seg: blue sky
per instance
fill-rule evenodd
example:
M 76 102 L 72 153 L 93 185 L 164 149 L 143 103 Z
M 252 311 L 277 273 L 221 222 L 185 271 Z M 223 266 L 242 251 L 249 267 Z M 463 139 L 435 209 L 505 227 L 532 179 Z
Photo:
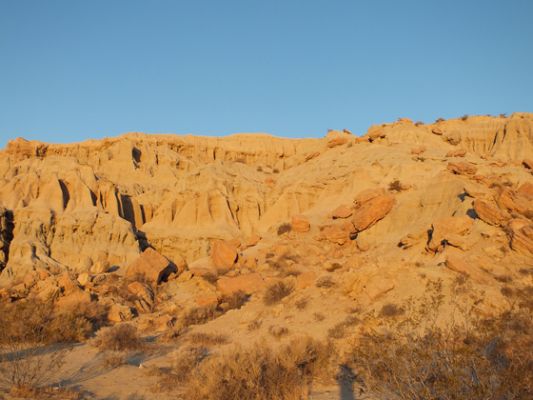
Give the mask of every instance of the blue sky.
M 533 110 L 533 0 L 396 1 L 286 0 L 189 0 L 89 0 L 0 0 L 0 147 L 16 136 L 52 142 L 68 142 L 115 135 L 129 131 L 222 135 L 237 132 L 268 132 L 279 136 L 322 137 L 328 128 L 347 128 L 363 134 L 370 125 L 405 117 L 428 122 L 440 117 Z

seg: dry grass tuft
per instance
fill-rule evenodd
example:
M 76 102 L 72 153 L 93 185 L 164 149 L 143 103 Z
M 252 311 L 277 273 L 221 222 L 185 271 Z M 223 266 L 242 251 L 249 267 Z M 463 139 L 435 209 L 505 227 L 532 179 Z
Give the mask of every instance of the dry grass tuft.
M 187 336 L 188 341 L 192 343 L 196 346 L 202 346 L 207 347 L 215 345 L 227 344 L 230 341 L 226 335 L 211 333 L 198 332 L 196 333 L 192 333 Z
M 294 289 L 294 284 L 291 282 L 282 281 L 278 281 L 268 286 L 265 292 L 263 299 L 265 305 L 272 305 L 277 303 L 284 298 L 292 293 Z
M 264 343 L 256 345 L 250 348 L 235 348 L 221 354 L 209 356 L 202 360 L 197 368 L 193 368 L 185 387 L 185 398 L 192 400 L 214 400 L 245 399 L 262 400 L 303 398 L 308 393 L 310 384 L 315 376 L 319 374 L 325 374 L 331 370 L 330 365 L 332 351 L 330 345 L 320 343 L 308 338 L 293 341 L 278 351 L 274 350 Z
M 143 348 L 144 344 L 138 332 L 136 327 L 130 324 L 121 324 L 109 328 L 105 328 L 99 331 L 96 337 L 92 340 L 92 344 L 100 350 L 103 351 L 113 351 L 117 352 L 126 351 L 139 350 Z
M 331 276 L 323 276 L 319 278 L 318 278 L 315 284 L 317 288 L 331 288 L 337 285 Z
M 287 335 L 289 332 L 288 328 L 284 326 L 276 325 L 274 325 L 269 327 L 269 333 L 276 338 L 280 338 Z
M 277 230 L 277 235 L 279 236 L 285 233 L 287 233 L 291 231 L 292 229 L 291 225 L 289 223 L 285 223 L 281 225 L 280 225 Z
M 382 317 L 396 317 L 401 315 L 404 314 L 404 309 L 394 304 L 390 303 L 388 303 L 383 306 L 379 314 Z

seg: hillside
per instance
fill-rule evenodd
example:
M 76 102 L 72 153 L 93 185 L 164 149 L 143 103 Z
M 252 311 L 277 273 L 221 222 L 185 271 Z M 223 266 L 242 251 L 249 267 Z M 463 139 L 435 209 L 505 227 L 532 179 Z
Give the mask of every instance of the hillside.
M 483 317 L 496 315 L 531 298 L 533 282 L 533 114 L 516 113 L 508 117 L 474 116 L 423 124 L 404 119 L 371 127 L 363 137 L 335 129 L 320 139 L 286 139 L 260 134 L 239 134 L 220 138 L 130 133 L 118 137 L 70 144 L 51 144 L 15 138 L 0 153 L 0 301 L 10 305 L 30 300 L 52 301 L 55 314 L 67 313 L 86 307 L 105 310 L 102 325 L 131 323 L 145 336 L 186 338 L 192 334 L 219 335 L 225 339 L 210 346 L 216 350 L 254 343 L 264 338 L 278 347 L 304 335 L 320 341 L 331 340 L 342 355 L 351 342 L 370 329 L 381 329 L 387 313 L 409 317 L 433 295 L 439 296 L 438 309 L 433 316 L 435 326 L 445 326 L 471 312 Z M 126 398 L 137 393 L 149 399 L 154 380 L 132 363 L 76 381 L 74 372 L 99 356 L 87 343 L 68 356 L 69 381 L 100 397 Z M 183 346 L 165 344 L 165 349 L 142 360 L 154 368 L 170 364 Z M 314 398 L 328 398 L 326 381 Z M 237 307 L 231 302 L 243 295 Z M 348 323 L 355 314 L 359 323 Z M 278 285 L 278 299 L 272 291 Z

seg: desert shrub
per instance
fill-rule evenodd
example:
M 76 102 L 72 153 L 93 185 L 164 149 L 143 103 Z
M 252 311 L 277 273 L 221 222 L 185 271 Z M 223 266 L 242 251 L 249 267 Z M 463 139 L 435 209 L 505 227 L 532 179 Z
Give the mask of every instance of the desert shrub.
M 278 339 L 288 334 L 289 332 L 288 328 L 284 326 L 277 325 L 273 325 L 269 327 L 269 333 L 276 338 L 278 338 Z
M 530 316 L 530 310 L 512 305 L 508 311 L 490 318 L 477 316 L 470 310 L 459 310 L 465 321 L 460 324 L 453 322 L 443 327 L 438 326 L 429 316 L 437 314 L 442 300 L 439 289 L 440 282 L 430 282 L 436 289 L 420 311 L 410 310 L 415 313 L 408 318 L 388 320 L 393 321 L 386 330 L 368 332 L 354 342 L 347 361 L 362 380 L 366 389 L 379 397 L 416 400 L 503 399 L 509 400 L 530 398 L 533 394 L 533 325 Z
M 192 333 L 187 336 L 188 341 L 192 343 L 196 346 L 202 346 L 209 347 L 209 346 L 225 344 L 229 342 L 229 340 L 227 336 L 220 334 L 213 333 L 195 332 L 197 333 Z
M 126 364 L 127 362 L 126 358 L 124 354 L 120 352 L 114 352 L 112 351 L 105 355 L 103 362 L 104 368 L 109 369 L 114 369 Z
M 176 387 L 187 383 L 191 375 L 204 359 L 209 355 L 209 351 L 206 347 L 200 346 L 192 346 L 181 350 L 170 368 L 158 368 L 154 371 L 149 371 L 149 374 L 157 376 L 158 380 L 157 387 L 158 391 L 162 391 L 166 392 L 176 390 Z
M 403 314 L 405 310 L 395 304 L 389 303 L 383 306 L 379 314 L 382 317 L 395 317 Z
M 298 299 L 295 303 L 296 308 L 299 310 L 303 310 L 307 307 L 308 303 L 308 299 L 306 298 L 300 298 L 302 299 Z
M 109 328 L 105 328 L 100 330 L 95 338 L 93 339 L 92 344 L 100 350 L 103 351 L 129 351 L 142 349 L 144 346 L 143 342 L 138 332 L 136 327 L 130 324 L 120 324 Z
M 388 189 L 389 191 L 400 192 L 403 190 L 402 186 L 400 181 L 396 179 L 389 184 Z
M 360 322 L 359 318 L 353 315 L 348 315 L 344 320 L 336 324 L 335 326 L 328 330 L 328 334 L 329 338 L 334 339 L 340 339 L 345 337 L 349 329 L 354 326 Z
M 183 315 L 182 321 L 184 326 L 194 325 L 198 325 L 203 324 L 218 317 L 220 313 L 217 309 L 217 305 L 210 305 L 206 306 L 195 307 L 190 309 Z
M 302 398 L 308 393 L 310 384 L 315 376 L 320 373 L 326 374 L 330 370 L 329 366 L 332 354 L 331 346 L 317 342 L 308 338 L 296 340 L 276 352 L 266 344 L 262 343 L 249 348 L 238 347 L 226 352 L 209 356 L 202 360 L 190 375 L 185 387 L 185 398 L 192 400 L 218 400 L 241 399 L 257 400 L 290 399 Z
M 55 311 L 53 301 L 42 301 L 35 299 L 26 299 L 11 303 L 0 303 L 0 343 L 5 342 L 33 343 L 42 345 L 47 344 L 80 341 L 88 338 L 95 330 L 106 322 L 106 308 L 98 305 L 80 305 L 74 309 L 67 312 Z
M 262 321 L 258 319 L 257 319 L 250 322 L 247 327 L 249 331 L 253 331 L 258 329 L 261 327 L 262 323 Z
M 318 278 L 315 284 L 317 288 L 330 288 L 335 286 L 336 284 L 331 276 L 323 276 L 319 278 Z
M 464 115 L 460 118 L 463 122 L 464 121 L 468 120 L 469 116 L 470 115 L 464 114 L 466 115 Z
M 13 395 L 21 397 L 27 395 L 31 398 L 38 398 L 40 393 L 44 393 L 50 385 L 53 377 L 62 367 L 67 353 L 71 347 L 52 347 L 51 343 L 59 341 L 67 341 L 64 336 L 65 332 L 57 332 L 55 325 L 51 325 L 54 319 L 53 302 L 46 302 L 22 300 L 17 302 L 0 304 L 0 384 L 11 388 Z M 66 334 L 70 337 L 70 330 L 66 330 Z
M 238 291 L 230 295 L 225 295 L 221 298 L 219 307 L 223 310 L 226 311 L 234 309 L 240 309 L 249 299 L 251 297 L 242 291 Z
M 32 387 L 27 386 L 23 387 L 14 387 L 10 389 L 9 395 L 17 399 L 28 399 L 51 400 L 81 400 L 84 398 L 81 393 L 77 392 L 76 390 L 57 387 Z M 0 399 L 4 399 L 1 396 L 0 394 Z
M 318 322 L 320 322 L 324 320 L 325 318 L 325 316 L 321 313 L 315 312 L 313 315 L 314 320 Z
M 445 119 L 441 117 L 438 118 L 434 121 L 437 123 L 445 121 Z
M 294 289 L 294 285 L 290 282 L 282 281 L 278 281 L 268 286 L 264 294 L 263 301 L 265 305 L 272 305 L 277 303 L 287 296 L 291 294 Z
M 420 126 L 424 125 L 424 122 L 420 121 L 416 121 L 418 122 L 415 122 L 415 126 Z
M 291 225 L 288 223 L 284 223 L 279 226 L 277 230 L 277 235 L 279 236 L 285 233 L 287 233 L 291 231 L 292 229 Z

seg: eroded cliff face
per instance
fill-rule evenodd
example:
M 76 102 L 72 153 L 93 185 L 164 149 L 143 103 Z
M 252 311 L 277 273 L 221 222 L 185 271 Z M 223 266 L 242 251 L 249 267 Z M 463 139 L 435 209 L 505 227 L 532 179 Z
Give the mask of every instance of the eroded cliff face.
M 416 125 L 408 120 L 372 127 L 364 137 L 358 137 L 347 132 L 333 131 L 321 139 L 284 139 L 263 135 L 236 135 L 220 138 L 132 133 L 115 138 L 65 145 L 56 145 L 15 139 L 0 154 L 0 271 L 0 284 L 6 285 L 29 272 L 43 269 L 56 273 L 66 270 L 81 272 L 101 267 L 130 265 L 145 247 L 151 246 L 173 262 L 184 259 L 190 264 L 207 255 L 213 240 L 222 239 L 244 243 L 251 237 L 275 235 L 279 225 L 302 213 L 312 222 L 325 218 L 333 209 L 344 204 L 352 205 L 356 196 L 365 190 L 381 188 L 387 197 L 353 211 L 359 218 L 352 227 L 326 229 L 323 237 L 343 237 L 344 232 L 357 237 L 361 247 L 371 246 L 381 258 L 398 256 L 398 243 L 405 248 L 420 247 L 438 255 L 440 246 L 452 245 L 463 250 L 492 248 L 496 254 L 500 245 L 523 257 L 532 257 L 532 225 L 533 209 L 531 169 L 533 156 L 533 114 L 513 114 L 510 118 L 482 117 L 443 121 L 430 125 Z M 466 215 L 474 224 L 466 231 L 438 233 L 439 219 Z M 371 222 L 363 229 L 356 229 L 360 221 Z M 432 238 L 427 238 L 427 231 L 438 231 Z M 383 207 L 388 208 L 386 216 L 379 216 Z

